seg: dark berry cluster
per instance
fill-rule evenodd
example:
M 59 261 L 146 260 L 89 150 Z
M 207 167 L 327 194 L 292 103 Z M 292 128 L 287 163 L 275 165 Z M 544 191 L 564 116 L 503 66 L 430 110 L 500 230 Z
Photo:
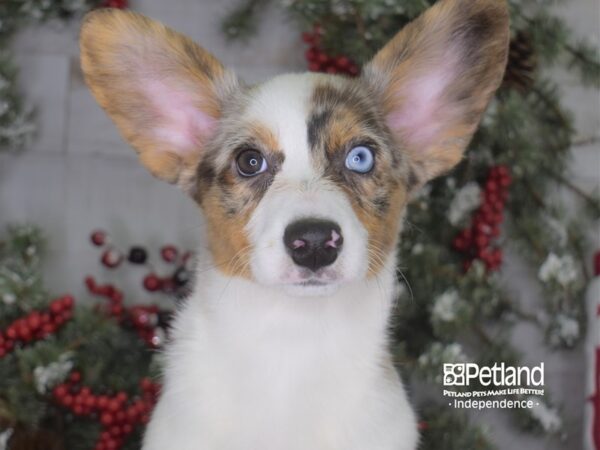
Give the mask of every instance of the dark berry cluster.
M 309 47 L 305 54 L 309 70 L 315 72 L 321 72 L 333 74 L 342 74 L 352 76 L 357 76 L 360 71 L 358 65 L 346 56 L 331 56 L 326 53 L 321 46 L 321 42 L 323 31 L 321 27 L 315 26 L 312 32 L 306 32 L 302 34 L 302 39 Z
M 474 213 L 470 227 L 463 230 L 453 239 L 453 248 L 465 256 L 464 267 L 465 271 L 469 269 L 475 259 L 484 263 L 488 271 L 496 270 L 501 266 L 503 258 L 502 250 L 495 244 L 495 240 L 500 234 L 500 228 L 502 224 L 504 211 L 509 192 L 508 190 L 512 180 L 508 167 L 501 165 L 491 167 L 485 182 L 482 197 L 482 203 Z
M 116 450 L 122 447 L 126 439 L 138 425 L 143 425 L 148 422 L 150 414 L 156 403 L 160 389 L 159 385 L 146 378 L 140 381 L 141 395 L 131 399 L 126 392 L 120 391 L 113 395 L 103 394 L 94 394 L 90 388 L 81 384 L 82 377 L 80 372 L 74 371 L 69 376 L 67 381 L 56 386 L 53 390 L 52 395 L 56 403 L 79 417 L 85 417 L 97 420 L 103 429 L 93 450 Z
M 98 285 L 93 277 L 89 276 L 85 278 L 85 283 L 90 293 L 106 298 L 109 301 L 107 313 L 123 325 L 132 326 L 140 337 L 145 341 L 147 345 L 153 348 L 157 348 L 163 344 L 170 317 L 170 313 L 159 309 L 157 305 L 138 305 L 130 307 L 125 307 L 123 303 L 124 297 L 123 292 L 111 284 Z
M 35 310 L 30 312 L 23 317 L 17 319 L 8 326 L 5 331 L 0 331 L 0 359 L 14 349 L 16 344 L 28 344 L 37 340 L 43 339 L 54 333 L 73 317 L 74 299 L 70 296 L 66 295 L 51 302 L 48 309 L 40 311 Z
M 130 263 L 136 265 L 145 265 L 149 271 L 145 276 L 142 283 L 143 287 L 149 292 L 180 293 L 186 286 L 191 277 L 190 266 L 192 258 L 192 252 L 187 252 L 181 253 L 174 245 L 166 245 L 161 248 L 160 253 L 162 261 L 169 265 L 174 265 L 175 269 L 167 276 L 159 276 L 149 263 L 147 250 L 143 247 L 139 246 L 132 246 L 126 253 L 121 251 L 114 245 L 110 243 L 107 233 L 98 229 L 91 234 L 91 241 L 95 246 L 104 248 L 101 258 L 101 263 L 106 267 L 112 269 L 119 267 L 123 261 L 127 260 Z

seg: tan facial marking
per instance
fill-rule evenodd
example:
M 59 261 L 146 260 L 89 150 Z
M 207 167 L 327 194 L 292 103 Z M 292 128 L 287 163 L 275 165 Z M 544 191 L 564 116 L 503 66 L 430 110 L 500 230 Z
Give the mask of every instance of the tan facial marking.
M 215 266 L 219 271 L 229 276 L 237 276 L 250 279 L 249 259 L 251 248 L 245 228 L 251 214 L 250 210 L 233 217 L 228 216 L 224 210 L 218 195 L 212 194 L 204 197 L 203 207 L 205 212 L 209 249 L 212 255 Z
M 383 267 L 387 256 L 395 249 L 398 239 L 398 231 L 400 227 L 400 221 L 407 202 L 406 187 L 402 184 L 398 184 L 389 192 L 390 206 L 384 214 L 378 214 L 374 211 L 370 211 L 361 206 L 355 201 L 352 202 L 353 209 L 359 219 L 368 233 L 369 267 L 369 277 L 376 276 Z
M 248 126 L 248 134 L 254 138 L 267 152 L 277 153 L 281 153 L 280 145 L 274 133 L 266 126 L 258 121 L 252 121 Z
M 258 205 L 283 159 L 276 136 L 268 127 L 258 121 L 250 121 L 234 131 L 235 143 L 228 143 L 226 138 L 224 145 L 234 147 L 229 149 L 229 157 L 219 162 L 217 157 L 200 163 L 198 183 L 202 183 L 197 199 L 205 213 L 208 232 L 209 248 L 217 268 L 226 275 L 250 278 L 249 259 L 252 248 L 245 230 L 254 210 Z M 269 166 L 268 172 L 249 178 L 240 177 L 235 168 L 235 159 L 240 150 L 236 147 L 260 150 L 267 159 Z M 210 180 L 202 180 L 202 173 L 207 173 Z M 218 168 L 212 164 L 221 164 Z M 202 167 L 203 164 L 210 167 Z

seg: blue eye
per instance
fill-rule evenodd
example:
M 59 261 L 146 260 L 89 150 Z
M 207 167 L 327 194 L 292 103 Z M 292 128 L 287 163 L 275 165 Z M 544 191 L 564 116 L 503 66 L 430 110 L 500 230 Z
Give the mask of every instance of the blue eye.
M 347 155 L 345 163 L 347 169 L 351 170 L 351 171 L 364 174 L 372 170 L 374 163 L 374 155 L 372 151 L 368 147 L 362 146 L 357 146 L 350 150 L 350 151 Z

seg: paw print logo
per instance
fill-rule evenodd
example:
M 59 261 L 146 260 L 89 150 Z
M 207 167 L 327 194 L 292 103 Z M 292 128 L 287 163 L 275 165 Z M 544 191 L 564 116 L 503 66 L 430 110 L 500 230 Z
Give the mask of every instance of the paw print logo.
M 466 384 L 465 375 L 465 364 L 460 363 L 458 364 L 449 363 L 445 363 L 443 367 L 443 382 L 444 386 L 463 386 Z

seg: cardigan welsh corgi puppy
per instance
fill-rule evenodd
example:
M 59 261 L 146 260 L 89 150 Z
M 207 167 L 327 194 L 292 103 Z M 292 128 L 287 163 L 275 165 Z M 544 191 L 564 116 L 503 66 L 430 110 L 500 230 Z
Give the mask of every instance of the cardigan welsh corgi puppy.
M 145 435 L 143 450 L 414 450 L 418 444 L 416 419 L 390 355 L 386 332 L 396 289 L 396 249 L 405 207 L 413 191 L 458 163 L 504 73 L 509 39 L 508 10 L 504 0 L 441 0 L 398 33 L 355 78 L 311 73 L 282 75 L 256 86 L 244 85 L 212 55 L 185 36 L 137 13 L 105 9 L 87 15 L 81 33 L 81 59 L 84 75 L 92 93 L 139 156 L 141 163 L 156 177 L 177 185 L 192 198 L 205 217 L 208 267 L 198 266 L 195 288 L 177 313 L 166 355 L 163 391 Z

